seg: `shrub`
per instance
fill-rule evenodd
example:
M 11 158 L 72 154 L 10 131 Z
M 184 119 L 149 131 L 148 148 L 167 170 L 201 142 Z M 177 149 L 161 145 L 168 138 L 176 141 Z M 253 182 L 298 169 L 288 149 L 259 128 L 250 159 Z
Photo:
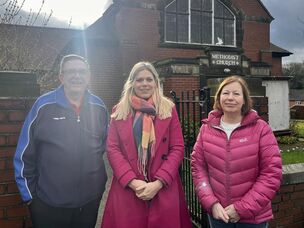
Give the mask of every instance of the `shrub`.
M 290 124 L 290 128 L 292 132 L 292 134 L 298 137 L 300 137 L 304 138 L 304 121 L 292 121 Z
M 185 120 L 181 120 L 181 127 L 182 127 L 185 144 L 189 146 L 193 146 L 195 143 L 197 135 L 198 135 L 201 124 L 200 120 L 195 122 L 191 120 L 189 121 Z
M 297 142 L 297 137 L 293 136 L 281 136 L 277 137 L 277 139 L 278 143 L 283 144 L 293 144 Z

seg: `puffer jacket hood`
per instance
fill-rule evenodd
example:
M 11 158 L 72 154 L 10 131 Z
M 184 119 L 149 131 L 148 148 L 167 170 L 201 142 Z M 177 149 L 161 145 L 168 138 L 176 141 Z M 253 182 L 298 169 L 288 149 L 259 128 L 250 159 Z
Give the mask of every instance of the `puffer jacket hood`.
M 209 114 L 208 118 L 203 120 L 203 124 L 193 150 L 191 161 L 192 172 L 195 188 L 199 199 L 203 207 L 211 214 L 212 207 L 214 203 L 219 202 L 224 208 L 232 204 L 241 218 L 240 222 L 256 224 L 267 221 L 273 218 L 271 204 L 271 200 L 280 186 L 282 175 L 282 164 L 278 145 L 275 137 L 269 125 L 263 120 L 258 115 L 253 109 L 248 114 L 244 116 L 239 127 L 233 130 L 229 139 L 220 125 L 220 121 L 222 113 L 218 111 L 213 111 Z

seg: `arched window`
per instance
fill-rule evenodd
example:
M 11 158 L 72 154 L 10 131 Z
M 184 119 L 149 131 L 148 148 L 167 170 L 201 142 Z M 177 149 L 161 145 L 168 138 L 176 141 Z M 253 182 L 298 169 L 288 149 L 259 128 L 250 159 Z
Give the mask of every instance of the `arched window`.
M 219 0 L 174 0 L 165 6 L 165 42 L 201 44 L 209 45 L 232 46 L 236 46 L 236 16 Z

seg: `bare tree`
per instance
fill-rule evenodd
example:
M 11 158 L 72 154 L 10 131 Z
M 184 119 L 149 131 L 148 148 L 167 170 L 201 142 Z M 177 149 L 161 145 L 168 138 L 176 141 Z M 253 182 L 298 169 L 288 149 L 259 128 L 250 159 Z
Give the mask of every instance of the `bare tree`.
M 283 70 L 283 75 L 289 76 L 293 76 L 293 78 L 289 81 L 290 87 L 290 88 L 295 89 L 303 89 L 304 87 L 304 61 L 301 63 L 295 62 L 284 65 Z
M 2 10 L 0 14 L 0 70 L 15 71 L 24 71 L 37 73 L 38 77 L 43 77 L 43 75 L 47 73 L 45 65 L 54 60 L 49 57 L 54 58 L 58 52 L 55 47 L 50 46 L 48 43 L 43 43 L 43 34 L 48 23 L 52 15 L 52 11 L 48 14 L 42 14 L 42 11 L 45 1 L 43 0 L 36 14 L 31 8 L 30 12 L 26 13 L 22 9 L 26 0 L 19 2 L 16 0 L 0 0 L 0 6 Z

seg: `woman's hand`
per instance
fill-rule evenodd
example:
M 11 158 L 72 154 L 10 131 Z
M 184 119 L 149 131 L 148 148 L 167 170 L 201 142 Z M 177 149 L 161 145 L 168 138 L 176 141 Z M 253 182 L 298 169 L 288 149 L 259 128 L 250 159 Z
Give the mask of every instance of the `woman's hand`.
M 155 195 L 156 195 L 163 186 L 162 182 L 160 180 L 156 180 L 156 181 L 151 182 L 144 184 L 146 185 L 141 185 L 140 187 L 136 188 L 136 196 L 140 199 L 145 200 L 149 200 L 153 199 Z
M 137 190 L 139 191 L 135 190 L 140 187 L 145 185 L 146 184 L 147 184 L 145 181 L 137 179 L 133 179 L 128 185 L 136 194 L 136 195 L 141 193 L 143 190 Z
M 240 219 L 240 217 L 235 209 L 233 204 L 230 205 L 225 208 L 225 210 L 229 217 L 229 221 L 233 223 L 235 223 L 239 221 Z
M 226 223 L 230 222 L 229 221 L 229 217 L 227 213 L 220 203 L 216 202 L 218 203 L 215 203 L 212 207 L 212 216 L 216 219 L 224 221 Z

